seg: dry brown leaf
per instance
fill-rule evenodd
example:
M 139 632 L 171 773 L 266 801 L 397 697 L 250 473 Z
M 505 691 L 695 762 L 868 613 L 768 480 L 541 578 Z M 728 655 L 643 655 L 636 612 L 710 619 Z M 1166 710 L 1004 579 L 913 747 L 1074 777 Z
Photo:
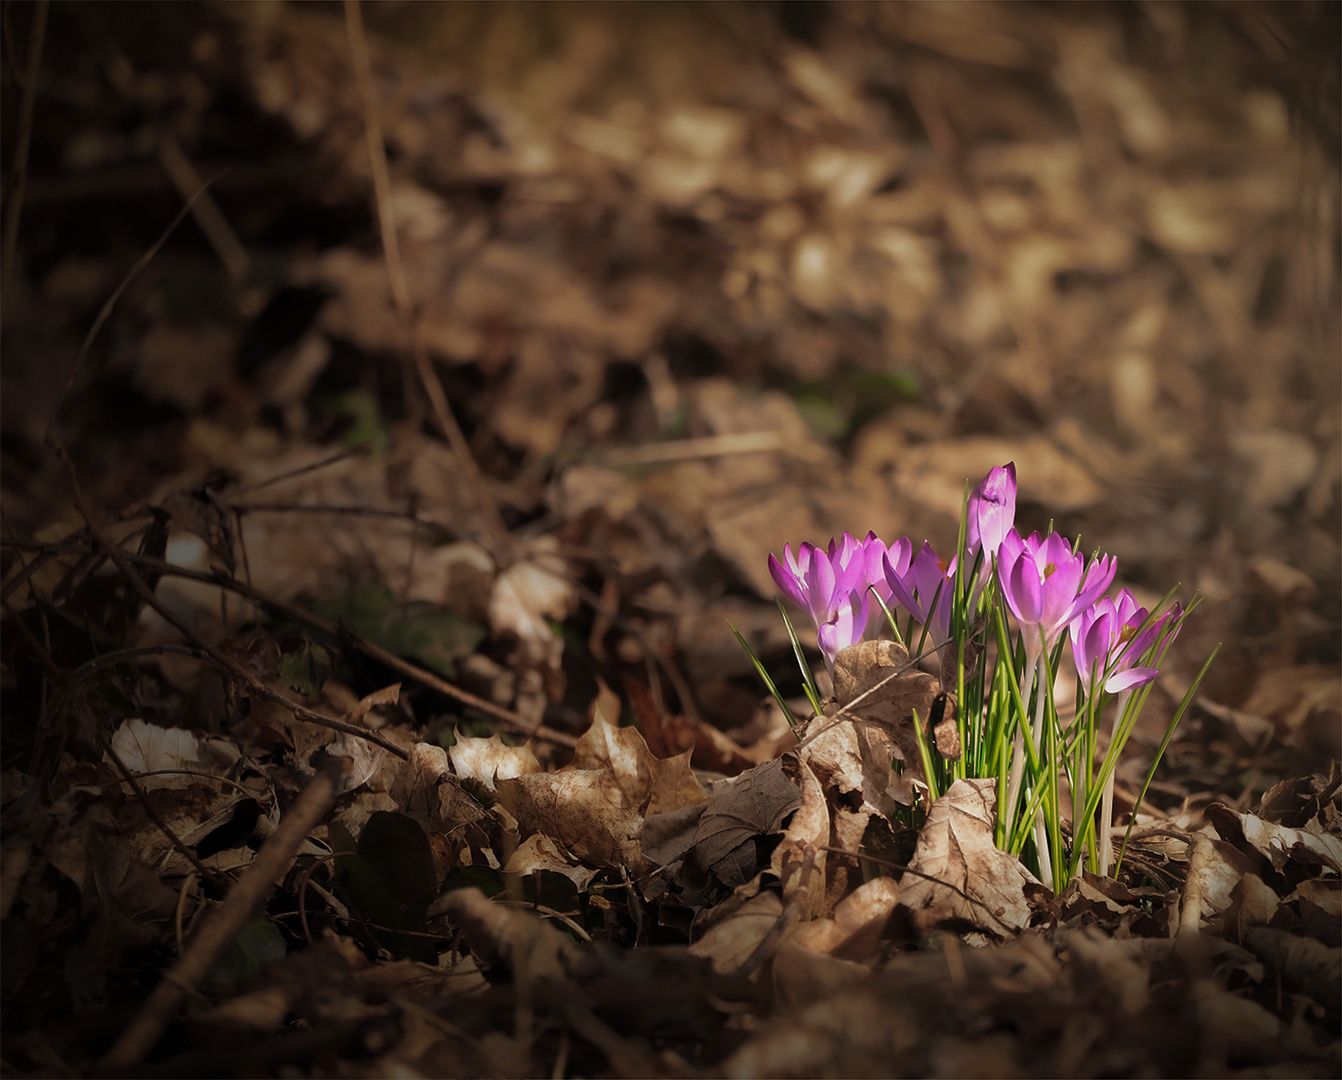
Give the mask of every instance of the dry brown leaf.
M 530 980 L 552 979 L 561 982 L 578 954 L 578 947 L 561 933 L 531 913 L 488 900 L 477 888 L 469 887 L 450 891 L 437 905 L 464 934 L 477 961 L 487 968 L 501 962 L 518 977 Z
M 807 737 L 799 753 L 827 789 L 839 794 L 860 793 L 863 809 L 891 820 L 901 806 L 911 806 L 916 799 L 911 779 L 894 771 L 895 743 L 889 733 L 874 724 L 855 723 L 842 716 L 831 720 L 819 719 L 813 723 L 821 726 L 816 734 Z
M 1030 910 L 1023 891 L 1026 885 L 1036 886 L 1040 884 L 1018 859 L 996 848 L 993 837 L 996 797 L 996 781 L 986 780 L 958 780 L 930 808 L 910 868 L 928 877 L 908 878 L 901 884 L 900 903 L 912 913 L 916 925 L 926 930 L 948 920 L 973 925 L 998 938 L 1006 937 L 1028 925 Z
M 893 878 L 879 877 L 864 883 L 836 905 L 832 916 L 798 924 L 789 935 L 789 940 L 806 949 L 861 963 L 868 963 L 874 958 L 880 938 L 898 901 L 899 885 Z
M 915 714 L 921 724 L 927 724 L 941 686 L 935 677 L 917 670 L 904 646 L 894 641 L 863 641 L 839 651 L 834 664 L 834 688 L 841 716 L 860 726 L 870 726 L 893 741 L 904 759 L 906 774 L 921 780 L 922 771 L 917 738 L 913 725 Z M 885 751 L 878 738 L 870 735 L 856 736 L 862 758 L 871 762 L 862 766 L 864 796 L 869 788 L 876 797 L 875 808 L 883 809 L 895 794 L 882 799 L 879 795 L 893 784 L 897 794 L 901 785 L 892 777 L 882 783 L 881 764 Z
M 458 865 L 470 865 L 477 862 L 498 868 L 502 833 L 498 818 L 464 790 L 450 770 L 447 750 L 435 744 L 417 743 L 411 747 L 407 760 L 400 762 L 389 788 L 393 808 L 417 821 L 428 834 L 439 876 Z
M 137 717 L 123 722 L 112 736 L 112 747 L 128 770 L 138 776 L 145 773 L 163 771 L 164 775 L 146 776 L 140 781 L 143 789 L 180 788 L 205 782 L 202 777 L 189 774 L 194 772 L 226 771 L 239 756 L 236 747 L 222 739 L 202 739 L 192 731 L 179 728 L 165 728 L 149 724 Z
M 509 858 L 504 868 L 505 873 L 525 875 L 537 871 L 547 871 L 560 874 L 572 880 L 579 893 L 584 891 L 599 871 L 576 866 L 566 852 L 552 839 L 542 833 L 537 832 L 522 842 Z
M 1250 858 L 1230 844 L 1201 834 L 1193 838 L 1181 899 L 1179 926 L 1196 931 L 1202 928 L 1205 921 L 1224 911 L 1230 906 L 1232 893 L 1242 877 L 1251 867 Z
M 727 974 L 739 970 L 778 923 L 783 911 L 783 903 L 776 892 L 766 891 L 754 896 L 729 914 L 715 922 L 700 939 L 689 946 L 690 955 L 709 959 L 718 973 Z
M 1342 1004 L 1342 953 L 1318 941 L 1269 927 L 1258 927 L 1248 931 L 1244 944 L 1278 974 L 1286 985 L 1306 993 L 1316 1001 L 1330 1009 L 1333 1016 L 1337 1016 Z
M 788 779 L 781 759 L 754 767 L 737 777 L 715 784 L 696 826 L 694 840 L 694 858 L 700 866 L 715 873 L 725 883 L 732 886 L 741 885 L 755 875 L 757 857 L 755 837 L 778 831 L 784 818 L 801 804 L 802 796 L 797 787 Z
M 639 841 L 646 802 L 632 803 L 616 776 L 608 769 L 568 769 L 555 773 L 528 774 L 496 782 L 499 799 L 525 833 L 540 832 L 553 837 L 584 864 L 597 868 L 626 867 L 632 874 L 643 873 L 644 862 Z
M 801 791 L 800 803 L 771 859 L 770 870 L 780 880 L 784 900 L 790 905 L 797 905 L 801 919 L 807 919 L 829 914 L 832 904 L 826 889 L 827 846 L 830 840 L 830 812 L 825 790 L 809 767 L 793 754 L 781 759 L 788 774 L 795 777 Z
M 540 772 L 541 766 L 530 744 L 511 747 L 504 744 L 499 734 L 495 733 L 487 738 L 478 738 L 457 734 L 455 744 L 445 751 L 451 761 L 453 770 L 459 778 L 475 780 L 490 790 L 495 790 L 497 781 Z
M 664 716 L 647 689 L 627 677 L 623 683 L 626 694 L 650 749 L 659 758 L 666 759 L 689 753 L 691 763 L 698 768 L 731 776 L 736 775 L 755 764 L 737 744 L 716 728 L 700 720 L 682 716 Z
M 1253 850 L 1268 860 L 1276 871 L 1281 871 L 1291 862 L 1326 866 L 1336 873 L 1342 871 L 1342 839 L 1315 829 L 1295 829 L 1265 821 L 1254 814 L 1236 813 L 1218 802 L 1207 807 L 1206 815 L 1222 837 L 1243 851 Z

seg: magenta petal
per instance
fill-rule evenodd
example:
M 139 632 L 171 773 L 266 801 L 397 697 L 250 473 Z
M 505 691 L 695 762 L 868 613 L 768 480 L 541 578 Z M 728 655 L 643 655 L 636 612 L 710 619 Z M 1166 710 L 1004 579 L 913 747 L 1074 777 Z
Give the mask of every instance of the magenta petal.
M 1014 461 L 1005 466 L 992 468 L 970 497 L 967 520 L 967 543 L 969 552 L 976 552 L 981 547 L 991 555 L 997 551 L 1003 539 L 1014 523 L 1017 490 Z
M 999 567 L 1009 561 L 1014 561 L 1020 557 L 1025 547 L 1024 543 L 1017 530 L 1013 527 L 1004 536 L 998 550 Z
M 837 629 L 833 623 L 824 623 L 818 629 L 818 642 L 828 667 L 832 668 L 840 647 L 837 642 L 838 635 Z
M 1038 625 L 1043 608 L 1039 576 L 1030 559 L 1023 557 L 1015 562 L 1008 575 L 1002 582 L 1003 588 L 1008 604 L 1016 618 L 1023 624 Z
M 1077 597 L 1077 610 L 1087 607 L 1108 589 L 1116 574 L 1117 560 L 1111 556 L 1103 556 L 1091 564 L 1087 569 L 1084 582 Z
M 1152 681 L 1158 674 L 1158 669 L 1154 667 L 1132 667 L 1114 674 L 1106 681 L 1104 689 L 1107 693 L 1114 694 L 1141 686 Z
M 769 570 L 775 583 L 784 596 L 795 604 L 803 608 L 807 607 L 797 576 L 791 572 L 771 553 L 769 557 Z
M 806 577 L 807 597 L 810 608 L 817 625 L 828 622 L 834 609 L 835 583 L 834 571 L 828 557 L 817 551 L 812 559 Z

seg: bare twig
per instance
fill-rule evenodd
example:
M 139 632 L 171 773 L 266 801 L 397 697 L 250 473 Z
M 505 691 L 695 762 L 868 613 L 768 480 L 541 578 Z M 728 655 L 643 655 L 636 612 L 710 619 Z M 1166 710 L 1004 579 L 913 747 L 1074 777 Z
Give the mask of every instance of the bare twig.
M 33 119 L 49 5 L 48 0 L 40 0 L 33 11 L 27 61 L 19 112 L 19 126 L 16 144 L 13 153 L 13 175 L 10 182 L 9 199 L 4 208 L 3 243 L 0 253 L 0 294 L 10 298 L 14 267 L 17 254 L 17 234 L 24 200 L 27 167 L 33 127 Z
M 289 863 L 312 829 L 327 815 L 339 792 L 342 769 L 348 768 L 343 759 L 333 759 L 312 779 L 213 915 L 204 923 L 176 965 L 163 978 L 98 1067 L 108 1073 L 129 1071 L 139 1064 L 155 1046 L 186 997 L 228 951 L 235 939 L 287 870 Z
M 70 474 L 73 498 L 94 539 L 145 602 L 214 663 L 222 667 L 247 687 L 250 693 L 281 705 L 293 713 L 296 719 L 342 732 L 375 743 L 403 760 L 408 759 L 408 753 L 404 748 L 377 732 L 325 716 L 295 702 L 261 682 L 216 647 L 206 642 L 184 625 L 170 609 L 160 601 L 135 569 L 129 553 L 109 541 L 89 513 L 71 459 L 63 447 L 56 443 L 56 450 Z
M 592 460 L 597 464 L 610 468 L 621 468 L 652 465 L 715 457 L 767 452 L 780 452 L 810 460 L 815 459 L 816 454 L 807 452 L 812 444 L 800 442 L 779 431 L 759 431 L 677 440 L 611 449 L 594 455 Z
M 451 411 L 446 394 L 419 333 L 407 280 L 401 258 L 390 194 L 390 182 L 367 42 L 363 26 L 359 0 L 345 0 L 346 26 L 356 78 L 363 106 L 365 127 L 382 242 L 393 302 L 405 326 L 417 373 L 428 397 L 438 426 L 451 447 L 474 492 L 478 506 L 491 530 L 500 537 L 507 534 L 496 505 L 461 429 Z
M 366 443 L 349 448 L 322 460 L 309 465 L 300 467 L 237 489 L 234 493 L 234 497 L 246 494 L 329 467 L 353 456 L 367 454 L 370 450 L 370 445 Z
M 511 730 L 523 734 L 530 734 L 554 744 L 574 748 L 577 740 L 571 735 L 543 725 L 536 726 L 519 715 L 471 693 L 373 643 L 348 627 L 323 618 L 300 607 L 271 598 L 256 588 L 219 573 L 206 573 L 127 551 L 119 551 L 120 558 L 128 565 L 230 591 L 266 609 L 347 641 L 365 655 L 389 667 L 405 677 L 499 720 Z M 354 727 L 309 711 L 261 684 L 230 660 L 205 646 L 199 639 L 174 622 L 180 631 L 196 642 L 206 659 L 243 679 L 253 690 L 295 712 L 297 718 L 363 737 L 375 742 L 402 758 L 406 758 L 406 750 L 387 741 L 376 732 Z
M 190 211 L 196 199 L 204 192 L 217 176 L 206 181 L 180 209 L 166 229 L 135 264 L 106 301 L 84 339 L 47 426 L 47 438 L 50 439 L 56 421 L 97 334 L 109 317 L 116 304 L 129 286 L 156 256 L 168 239 Z
M 174 849 L 190 863 L 200 875 L 219 888 L 227 887 L 229 880 L 226 876 L 204 864 L 196 854 L 176 834 L 167 824 L 152 803 L 139 779 L 129 769 L 108 739 L 104 746 L 104 751 L 121 774 L 124 782 L 128 783 L 150 820 L 168 840 Z
M 188 200 L 197 223 L 217 254 L 234 284 L 243 283 L 250 270 L 250 259 L 243 245 L 201 180 L 196 170 L 172 134 L 165 134 L 159 149 L 159 160 L 183 198 Z

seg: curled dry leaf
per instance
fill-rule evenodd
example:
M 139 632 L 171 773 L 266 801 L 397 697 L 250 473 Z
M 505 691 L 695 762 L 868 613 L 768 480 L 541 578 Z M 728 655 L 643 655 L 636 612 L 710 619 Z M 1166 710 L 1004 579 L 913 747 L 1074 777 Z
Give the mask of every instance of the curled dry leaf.
M 548 871 L 560 874 L 570 879 L 581 894 L 599 871 L 576 866 L 566 852 L 562 851 L 553 839 L 539 832 L 524 840 L 513 853 L 504 868 L 505 873 L 526 875 L 536 871 Z
M 879 939 L 898 901 L 900 885 L 891 877 L 877 877 L 861 885 L 836 905 L 832 917 L 820 918 L 798 925 L 789 937 L 794 943 L 811 951 L 861 963 L 870 962 L 875 955 Z
M 1219 835 L 1243 851 L 1253 851 L 1267 859 L 1275 870 L 1280 871 L 1292 862 L 1325 866 L 1335 872 L 1342 872 L 1342 839 L 1324 832 L 1315 822 L 1314 828 L 1296 829 L 1266 821 L 1254 814 L 1236 813 L 1218 802 L 1208 807 L 1206 813 Z
M 463 931 L 477 961 L 486 968 L 501 963 L 520 978 L 562 980 L 578 955 L 578 948 L 561 933 L 530 913 L 489 901 L 476 887 L 455 889 L 444 897 L 441 907 L 450 920 Z
M 842 716 L 852 717 L 855 723 L 865 723 L 885 732 L 898 748 L 906 764 L 906 773 L 921 780 L 922 774 L 917 738 L 913 726 L 915 714 L 921 723 L 927 724 L 941 686 L 935 677 L 917 670 L 904 646 L 892 641 L 865 641 L 841 650 L 835 660 L 833 685 Z
M 839 795 L 860 794 L 862 810 L 891 819 L 898 811 L 900 805 L 909 806 L 915 802 L 915 794 L 911 781 L 891 768 L 897 751 L 890 733 L 875 725 L 849 723 L 841 717 L 826 721 L 816 721 L 822 726 L 804 742 L 799 754 L 825 786 Z
M 1225 911 L 1231 904 L 1232 893 L 1242 877 L 1251 867 L 1250 860 L 1232 845 L 1206 836 L 1198 835 L 1193 840 L 1181 898 L 1180 927 L 1196 930 L 1201 928 L 1204 920 Z
M 782 759 L 786 771 L 795 776 L 801 791 L 800 804 L 772 856 L 770 870 L 780 881 L 785 901 L 799 905 L 801 917 L 807 919 L 828 913 L 832 906 L 826 887 L 827 848 L 830 840 L 830 812 L 824 788 L 808 766 L 792 754 Z M 846 890 L 846 882 L 839 895 Z
M 1001 939 L 1027 927 L 1030 911 L 1023 887 L 1040 884 L 1018 859 L 998 849 L 993 842 L 996 782 L 989 780 L 957 780 L 945 794 L 932 804 L 909 868 L 927 876 L 908 879 L 901 885 L 900 903 L 911 912 L 918 927 L 928 929 L 948 920 L 971 924 Z
M 715 873 L 724 883 L 734 886 L 742 884 L 756 874 L 757 855 L 754 841 L 758 836 L 775 832 L 781 827 L 784 818 L 801 804 L 802 796 L 797 787 L 786 777 L 782 759 L 757 766 L 734 778 L 716 784 L 696 826 L 693 841 L 694 858 L 700 866 Z

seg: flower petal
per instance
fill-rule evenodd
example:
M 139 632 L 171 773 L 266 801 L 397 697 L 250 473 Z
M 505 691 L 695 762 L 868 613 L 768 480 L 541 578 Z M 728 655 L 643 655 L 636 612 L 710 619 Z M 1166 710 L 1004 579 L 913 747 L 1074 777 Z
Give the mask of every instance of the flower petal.
M 808 606 L 804 597 L 798 575 L 788 569 L 771 553 L 769 557 L 769 570 L 775 583 L 784 596 L 795 604 L 804 608 Z M 791 556 L 790 550 L 785 549 L 785 555 Z
M 1105 683 L 1104 688 L 1107 693 L 1114 694 L 1150 683 L 1158 674 L 1158 669 L 1154 667 L 1132 667 L 1112 674 Z

